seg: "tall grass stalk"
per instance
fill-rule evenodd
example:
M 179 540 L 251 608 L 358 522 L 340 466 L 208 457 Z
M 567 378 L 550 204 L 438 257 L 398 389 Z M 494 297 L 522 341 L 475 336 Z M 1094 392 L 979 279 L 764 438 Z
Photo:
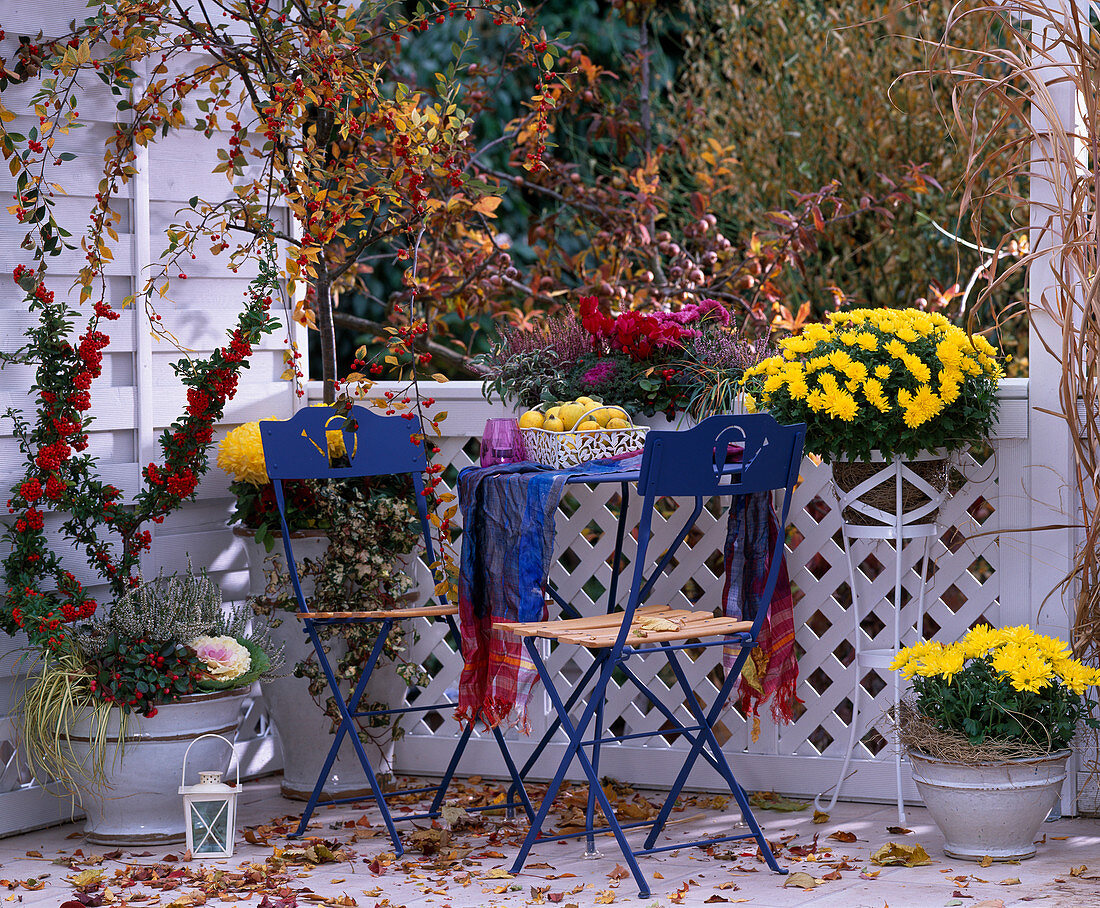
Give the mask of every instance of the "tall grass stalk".
M 1054 290 L 1030 301 L 1032 341 L 1060 363 L 1057 416 L 1064 420 L 1073 455 L 1072 485 L 1080 512 L 1081 536 L 1071 569 L 1061 588 L 1074 599 L 1073 645 L 1078 655 L 1100 659 L 1100 503 L 1096 497 L 1100 476 L 1100 230 L 1098 188 L 1100 184 L 1100 44 L 1089 25 L 1087 4 L 1070 0 L 1016 0 L 1009 4 L 986 2 L 957 3 L 926 76 L 950 80 L 954 121 L 968 138 L 966 174 L 960 204 L 976 234 L 984 211 L 1010 200 L 1025 207 L 1029 200 L 1020 197 L 1019 187 L 1031 183 L 1031 195 L 1049 195 L 1041 236 L 1021 258 L 997 255 L 981 297 L 987 299 L 1033 266 L 1051 267 Z M 990 39 L 979 49 L 961 47 L 953 40 L 955 33 L 973 34 L 975 22 L 983 25 Z M 1065 124 L 1066 99 L 1068 89 L 1078 96 L 1075 123 Z M 1000 243 L 983 243 L 1002 251 L 1012 239 L 1006 236 Z M 1013 140 L 999 143 L 989 137 L 1015 133 Z

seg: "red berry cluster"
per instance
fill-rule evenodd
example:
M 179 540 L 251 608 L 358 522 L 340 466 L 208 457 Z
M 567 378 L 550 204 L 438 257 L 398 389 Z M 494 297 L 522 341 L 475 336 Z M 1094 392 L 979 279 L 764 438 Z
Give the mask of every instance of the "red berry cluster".
M 74 346 L 66 337 L 66 328 L 78 315 L 44 288 L 42 272 L 19 265 L 12 274 L 27 295 L 30 310 L 41 313 L 41 323 L 28 331 L 28 360 L 36 366 L 37 409 L 34 424 L 18 423 L 16 433 L 27 456 L 24 474 L 12 490 L 8 512 L 18 515 L 6 534 L 12 550 L 3 563 L 6 588 L 0 613 L 0 627 L 11 632 L 23 628 L 33 643 L 52 650 L 65 642 L 64 624 L 89 618 L 97 607 L 74 575 L 63 566 L 64 553 L 52 551 L 44 532 L 46 510 L 65 513 L 63 528 L 69 543 L 84 551 L 89 564 L 111 584 L 113 594 L 120 595 L 138 581 L 136 569 L 141 553 L 151 548 L 152 535 L 141 526 L 147 521 L 161 522 L 172 509 L 193 496 L 205 468 L 214 425 L 237 390 L 240 372 L 260 337 L 275 326 L 268 314 L 275 279 L 273 264 L 251 286 L 248 303 L 226 345 L 204 361 L 184 361 L 175 367 L 187 387 L 187 409 L 160 439 L 164 462 L 145 467 L 146 487 L 130 505 L 122 503 L 120 490 L 97 480 L 90 457 L 77 455 L 88 447 L 83 413 L 91 407 L 90 387 L 103 370 L 103 353 L 110 340 L 99 324 L 119 318 L 107 301 L 95 302 L 90 320 Z M 131 703 L 134 694 L 159 696 L 157 688 L 112 695 L 121 706 Z M 115 547 L 101 537 L 103 526 L 117 534 L 122 544 Z

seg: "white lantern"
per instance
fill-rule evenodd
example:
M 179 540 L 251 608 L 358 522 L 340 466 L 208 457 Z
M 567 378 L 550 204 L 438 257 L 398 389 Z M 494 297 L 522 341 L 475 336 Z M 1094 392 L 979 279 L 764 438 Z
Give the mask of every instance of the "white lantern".
M 187 847 L 193 857 L 232 857 L 234 846 L 236 814 L 236 800 L 240 791 L 239 776 L 239 766 L 236 766 L 236 786 L 231 786 L 222 781 L 222 773 L 218 771 L 199 771 L 199 784 L 189 786 L 185 785 L 187 757 L 193 745 L 204 738 L 218 738 L 226 743 L 232 751 L 233 744 L 219 734 L 204 734 L 195 739 L 188 747 L 183 764 L 183 775 L 179 792 L 183 796 Z

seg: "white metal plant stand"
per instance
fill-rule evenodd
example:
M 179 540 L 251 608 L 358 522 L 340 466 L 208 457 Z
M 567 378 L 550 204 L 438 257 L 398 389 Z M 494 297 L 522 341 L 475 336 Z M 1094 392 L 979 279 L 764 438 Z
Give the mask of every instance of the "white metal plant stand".
M 827 811 L 833 809 L 846 781 L 854 750 L 871 723 L 860 720 L 863 669 L 870 668 L 887 670 L 902 645 L 902 638 L 910 629 L 915 632 L 915 642 L 922 639 L 931 543 L 940 534 L 934 516 L 949 494 L 948 486 L 938 490 L 910 467 L 911 462 L 947 459 L 947 451 L 923 452 L 910 462 L 897 457 L 887 461 L 876 453 L 870 461 L 882 467 L 849 491 L 844 491 L 833 484 L 842 517 L 842 532 L 852 600 L 854 667 L 851 701 L 853 713 L 849 724 L 849 739 L 839 775 L 828 804 L 822 808 L 823 792 L 815 798 L 815 807 Z M 863 649 L 861 620 L 872 612 L 860 607 L 857 580 L 857 560 L 853 549 L 855 540 L 895 540 L 895 562 L 892 646 L 888 649 Z M 920 582 L 915 622 L 902 629 L 903 549 L 904 541 L 920 539 L 922 547 Z M 890 482 L 894 482 L 894 508 L 889 512 L 861 499 L 871 491 Z M 899 823 L 905 824 L 905 813 L 902 782 L 902 756 L 900 746 L 895 746 L 896 789 Z M 906 483 L 923 493 L 928 500 L 909 510 L 903 508 L 903 490 Z M 850 509 L 874 521 L 874 525 L 853 524 L 843 516 Z M 901 679 L 895 671 L 891 678 L 895 711 L 900 703 Z

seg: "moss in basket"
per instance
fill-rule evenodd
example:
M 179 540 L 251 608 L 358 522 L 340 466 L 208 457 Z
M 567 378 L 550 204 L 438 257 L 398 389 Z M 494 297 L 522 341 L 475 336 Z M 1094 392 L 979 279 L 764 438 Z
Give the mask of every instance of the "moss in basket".
M 746 408 L 767 410 L 782 424 L 807 424 L 807 449 L 824 457 L 869 460 L 873 449 L 887 456 L 912 457 L 925 450 L 958 448 L 989 435 L 997 414 L 997 385 L 1003 374 L 995 349 L 980 335 L 969 335 L 942 316 L 916 310 L 859 309 L 830 315 L 828 323 L 808 325 L 801 334 L 780 341 L 778 354 L 745 371 Z

